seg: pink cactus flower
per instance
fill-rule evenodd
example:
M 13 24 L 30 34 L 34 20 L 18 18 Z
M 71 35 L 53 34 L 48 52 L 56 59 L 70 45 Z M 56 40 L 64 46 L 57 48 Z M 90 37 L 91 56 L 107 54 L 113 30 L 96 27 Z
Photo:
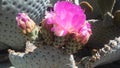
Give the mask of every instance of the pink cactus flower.
M 23 33 L 27 34 L 26 33 L 28 32 L 29 34 L 35 26 L 35 24 L 33 20 L 29 18 L 29 16 L 27 14 L 23 13 L 18 13 L 17 17 L 16 18 L 17 23 L 20 28 L 22 29 Z
M 54 6 L 54 11 L 46 12 L 45 20 L 46 18 L 48 26 L 50 24 L 54 25 L 53 26 L 51 29 L 52 33 L 53 31 L 55 35 L 58 36 L 66 36 L 68 34 L 73 34 L 75 35 L 75 39 L 80 42 L 84 44 L 86 43 L 92 33 L 90 24 L 86 21 L 86 15 L 84 14 L 84 10 L 79 6 L 67 1 L 58 1 Z
M 78 33 L 78 34 L 75 35 L 75 39 L 79 42 L 83 43 L 81 44 L 86 44 L 89 39 L 89 37 L 90 37 L 92 33 L 91 29 L 91 25 L 86 21 L 86 24 L 82 27 Z
M 57 0 L 60 1 L 67 1 L 72 2 L 72 0 Z

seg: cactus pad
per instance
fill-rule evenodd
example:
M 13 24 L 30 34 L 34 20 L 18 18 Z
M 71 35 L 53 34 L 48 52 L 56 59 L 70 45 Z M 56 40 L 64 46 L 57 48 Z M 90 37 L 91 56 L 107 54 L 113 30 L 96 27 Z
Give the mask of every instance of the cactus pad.
M 68 55 L 63 53 L 63 51 L 57 49 L 50 46 L 40 46 L 40 44 L 35 44 L 38 45 L 39 45 L 39 47 L 33 46 L 35 45 L 29 42 L 27 42 L 26 45 L 26 51 L 22 53 L 23 52 L 16 52 L 12 50 L 9 50 L 9 57 L 12 64 L 17 68 L 76 68 L 75 63 L 73 56 L 74 55 Z
M 15 19 L 17 13 L 19 12 L 23 12 L 28 13 L 29 16 L 37 23 L 39 23 L 42 19 L 44 15 L 45 10 L 49 3 L 49 0 L 1 0 L 0 3 L 0 42 L 5 43 L 3 44 L 7 44 L 7 47 L 5 48 L 8 48 L 21 49 L 24 45 L 26 39 L 22 34 L 17 27 L 17 25 Z M 0 45 L 1 47 L 1 43 Z

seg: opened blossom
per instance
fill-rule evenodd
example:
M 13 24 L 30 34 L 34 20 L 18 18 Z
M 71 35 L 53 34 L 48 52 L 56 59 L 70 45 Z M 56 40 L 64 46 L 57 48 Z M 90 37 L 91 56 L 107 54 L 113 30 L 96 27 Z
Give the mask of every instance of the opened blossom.
M 16 20 L 18 25 L 22 30 L 24 34 L 32 32 L 32 30 L 33 30 L 35 26 L 35 22 L 31 19 L 30 18 L 26 13 L 18 13 L 17 17 L 16 15 Z
M 81 7 L 70 2 L 63 1 L 59 2 L 59 0 L 54 6 L 54 11 L 46 12 L 46 14 L 45 18 L 47 21 L 47 25 L 51 25 L 52 23 L 53 27 L 51 29 L 52 33 L 53 31 L 56 36 L 61 36 L 59 37 L 64 36 L 65 36 L 69 34 L 73 34 L 74 35 L 74 39 L 83 44 L 85 44 L 88 40 L 90 36 L 92 33 L 91 29 L 91 25 L 86 21 L 86 14 L 85 16 L 84 11 Z

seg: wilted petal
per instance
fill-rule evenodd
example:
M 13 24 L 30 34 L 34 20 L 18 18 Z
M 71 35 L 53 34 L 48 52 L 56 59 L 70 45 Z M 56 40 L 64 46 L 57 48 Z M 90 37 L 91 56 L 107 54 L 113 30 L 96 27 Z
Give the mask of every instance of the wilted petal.
M 81 39 L 82 44 L 86 44 L 88 40 L 92 33 L 91 27 L 89 23 L 86 21 L 86 25 L 83 26 L 83 27 L 79 32 L 80 35 L 78 36 L 80 36 L 82 40 Z

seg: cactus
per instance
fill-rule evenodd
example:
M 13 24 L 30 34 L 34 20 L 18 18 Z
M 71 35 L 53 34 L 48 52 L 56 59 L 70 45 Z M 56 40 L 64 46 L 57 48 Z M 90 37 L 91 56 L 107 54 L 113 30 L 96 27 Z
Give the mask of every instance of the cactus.
M 93 7 L 86 1 L 82 1 L 81 3 L 80 1 L 80 5 L 85 11 L 85 13 L 87 17 L 93 12 Z
M 46 24 L 46 20 L 43 20 L 41 23 L 40 35 L 41 35 L 43 39 L 43 40 L 40 40 L 43 41 L 44 40 L 44 43 L 46 43 L 46 45 L 51 45 L 53 41 L 54 37 L 53 38 L 53 34 L 50 29 L 52 25 L 48 26 Z
M 3 46 L 5 46 L 4 48 L 1 43 L 0 46 L 3 49 L 11 48 L 15 49 L 19 49 L 18 50 L 23 48 L 25 44 L 24 44 L 26 40 L 26 37 L 22 35 L 22 34 L 16 26 L 16 24 L 15 17 L 18 12 L 24 12 L 28 13 L 29 16 L 37 23 L 39 23 L 42 19 L 44 15 L 46 9 L 49 3 L 49 0 L 33 0 L 35 1 L 31 0 L 11 0 L 13 1 L 9 0 L 1 0 L 0 3 L 0 42 L 5 43 L 3 44 L 7 44 Z
M 7 44 L 6 44 L 2 42 L 0 42 L 0 50 L 4 50 L 8 48 Z
M 40 44 L 34 43 L 36 44 L 30 43 L 30 42 L 29 40 L 26 44 L 26 47 L 25 52 L 16 52 L 12 50 L 9 50 L 9 57 L 12 64 L 17 68 L 22 68 L 20 67 L 25 68 L 76 68 L 75 62 L 72 53 L 71 55 L 65 54 L 64 53 L 62 50 L 59 50 L 53 47 L 49 46 L 45 45 L 47 46 L 43 46 Z M 34 46 L 36 45 L 40 47 L 38 47 Z
M 120 27 L 116 27 L 116 26 L 113 22 L 113 16 L 111 14 L 107 13 L 104 17 L 104 20 L 102 21 L 98 20 L 94 21 L 95 20 L 89 20 L 89 22 L 91 22 L 93 34 L 90 38 L 88 43 L 90 43 L 94 45 L 99 45 L 107 43 L 109 40 L 110 39 L 114 39 L 114 37 L 118 37 L 120 33 L 119 28 Z
M 113 8 L 116 1 L 117 0 L 108 0 L 100 1 L 102 0 L 97 0 L 97 3 L 101 11 L 102 15 L 103 15 L 107 12 L 111 12 L 112 13 Z
M 16 1 L 16 0 L 11 1 L 9 0 L 1 0 L 0 3 L 1 4 L 0 9 L 0 50 L 7 49 L 9 48 L 17 50 L 20 49 L 25 49 L 22 47 L 27 46 L 24 52 L 16 52 L 13 50 L 9 50 L 9 57 L 12 64 L 17 68 L 51 68 L 77 68 L 75 62 L 73 53 L 75 53 L 82 48 L 84 48 L 81 43 L 76 42 L 76 39 L 74 39 L 73 40 L 73 35 L 69 34 L 71 35 L 64 36 L 62 37 L 54 36 L 54 33 L 49 30 L 51 29 L 47 27 L 46 28 L 44 23 L 41 23 L 40 26 L 37 26 L 29 32 L 28 27 L 24 32 L 23 30 L 24 36 L 23 35 L 16 26 L 15 21 L 16 23 L 15 19 L 16 13 L 21 12 L 26 12 L 37 24 L 41 21 L 44 16 L 44 12 L 49 3 L 49 0 L 42 0 L 44 1 L 36 0 L 35 1 L 29 0 L 30 1 L 25 0 L 25 2 L 21 1 L 20 0 L 18 4 Z M 79 64 L 78 63 L 78 67 L 83 68 L 92 68 L 103 64 L 110 63 L 114 61 L 119 59 L 119 48 L 120 38 L 116 38 L 115 40 L 111 40 L 109 39 L 113 39 L 115 37 L 119 36 L 120 32 L 119 27 L 119 10 L 115 12 L 114 16 L 111 14 L 113 9 L 113 7 L 116 8 L 116 6 L 114 6 L 115 2 L 115 0 L 109 0 L 109 3 L 107 3 L 108 1 L 107 0 L 103 1 L 99 0 L 79 0 L 82 7 L 85 8 L 86 13 L 88 13 L 87 17 L 89 18 L 88 22 L 90 22 L 92 26 L 93 35 L 90 38 L 86 46 L 87 47 L 98 48 L 98 50 L 95 50 L 92 54 L 92 56 L 89 55 L 88 57 L 83 55 L 83 54 L 80 56 L 85 56 L 77 60 L 79 61 L 83 61 Z M 96 18 L 98 19 L 103 18 L 103 21 L 99 20 L 93 21 L 95 20 L 91 20 L 91 18 Z M 26 44 L 25 46 L 25 42 L 28 37 L 30 41 L 26 42 Z M 52 4 L 52 6 L 55 2 L 55 0 L 53 4 L 53 0 L 50 0 Z M 109 40 L 111 41 L 107 44 L 103 46 L 103 44 L 107 43 Z M 28 7 L 27 5 L 31 5 L 33 7 Z M 80 40 L 81 39 L 77 39 L 79 42 Z M 79 55 L 75 55 L 78 57 L 79 57 Z M 113 56 L 111 58 L 111 55 L 115 55 Z M 2 57 L 0 54 L 0 58 Z M 91 11 L 90 12 L 90 13 L 87 12 Z M 32 10 L 35 9 L 34 11 Z M 42 4 L 42 8 L 41 6 Z M 3 37 L 4 35 L 4 39 Z
M 46 23 L 46 21 L 41 23 L 41 27 L 39 31 L 36 32 L 40 34 L 38 37 L 39 38 L 33 41 L 31 40 L 32 43 L 28 42 L 26 44 L 26 48 L 24 53 L 16 52 L 12 51 L 14 50 L 9 50 L 9 57 L 11 62 L 15 67 L 20 68 L 18 67 L 26 68 L 26 66 L 28 66 L 32 67 L 32 65 L 37 67 L 36 68 L 42 67 L 40 68 L 49 68 L 49 67 L 53 68 L 57 67 L 58 68 L 76 68 L 75 62 L 72 53 L 74 53 L 81 48 L 81 46 L 88 42 L 89 37 L 91 34 L 90 24 L 86 21 L 85 22 L 84 18 L 82 22 L 81 20 L 77 22 L 73 17 L 72 22 L 74 19 L 75 23 L 75 24 L 79 24 L 78 28 L 74 28 L 78 26 L 74 25 L 75 26 L 69 26 L 69 28 L 67 29 L 66 27 L 66 29 L 68 32 L 70 27 L 71 28 L 74 27 L 72 32 L 75 32 L 73 33 L 67 32 L 67 34 L 66 36 L 61 35 L 61 31 L 59 34 L 59 30 L 55 35 L 55 31 L 53 35 L 52 33 L 50 24 L 48 24 L 48 20 Z M 32 34 L 33 33 L 36 26 L 32 20 L 26 15 L 28 14 L 23 13 L 19 13 L 17 17 L 16 18 L 18 24 L 20 28 L 26 36 L 29 36 L 31 38 L 28 34 Z M 74 9 L 73 7 L 76 7 L 77 11 L 82 14 L 83 13 L 83 17 L 86 19 L 83 12 L 81 8 L 80 7 L 69 2 L 57 2 L 56 6 L 61 6 L 61 4 L 70 6 L 74 6 L 69 9 Z M 66 39 L 61 42 L 64 43 L 60 49 L 52 46 L 52 44 L 54 44 L 55 43 L 60 42 L 58 41 L 62 39 L 60 38 Z M 66 22 L 66 24 L 66 26 L 70 24 L 72 25 L 71 22 Z M 33 60 L 35 60 L 34 63 L 27 63 Z M 65 22 L 58 22 L 58 23 L 59 26 L 61 23 L 65 23 Z M 39 39 L 42 35 L 43 40 Z M 46 37 L 52 37 L 53 41 L 49 38 Z M 21 64 L 21 62 L 24 64 L 18 65 L 20 61 Z M 61 8 L 57 7 L 57 8 L 62 10 L 64 8 Z M 58 43 L 58 48 L 61 44 L 61 43 Z M 45 19 L 46 20 L 50 19 L 49 18 L 49 14 L 48 13 L 48 19 Z M 78 19 L 81 18 L 81 14 L 79 18 L 79 16 L 77 17 Z M 51 43 L 52 43 L 51 45 L 49 42 L 48 44 L 49 40 L 50 39 Z M 79 22 L 83 23 L 83 25 L 82 26 Z M 53 27 L 57 26 L 53 24 L 52 27 L 55 26 Z M 67 50 L 70 50 L 70 52 L 67 52 Z M 43 43 L 41 45 L 41 42 L 45 42 Z M 57 21 L 56 22 L 52 21 L 54 23 L 56 23 Z M 34 36 L 36 35 L 32 35 L 30 36 Z M 51 34 L 51 35 L 47 35 L 49 34 Z M 41 65 L 38 64 L 41 63 Z M 48 64 L 47 65 L 47 66 L 44 65 Z M 70 10 L 69 12 L 71 13 Z M 45 17 L 46 18 L 47 18 L 47 16 Z M 66 17 L 65 19 L 67 20 Z M 53 28 L 56 29 L 58 28 Z M 73 43 L 75 44 L 70 44 Z M 19 59 L 14 59 L 17 58 Z M 41 61 L 36 61 L 39 60 Z M 84 32 L 85 30 L 85 34 Z M 61 57 L 62 55 L 62 59 Z M 74 16 L 74 13 L 73 14 Z M 78 30 L 75 30 L 76 29 Z M 80 32 L 82 33 L 79 33 Z M 59 36 L 60 35 L 62 36 Z M 78 47 L 80 48 L 77 48 Z M 63 50 L 64 49 L 66 50 Z M 20 58 L 21 57 L 23 58 Z M 38 58 L 39 57 L 41 58 Z M 56 58 L 57 57 L 59 58 Z
M 97 18 L 95 19 L 99 18 L 99 20 L 101 16 L 101 12 L 96 0 L 78 0 L 79 1 L 79 5 L 80 4 L 85 1 L 89 3 L 93 8 L 93 9 L 92 13 L 88 14 L 87 17 L 88 19 L 92 19 Z M 77 0 L 73 0 L 74 2 L 77 1 Z
M 114 14 L 114 18 L 113 21 L 114 19 L 114 24 L 119 27 L 120 27 L 120 10 L 117 10 Z
M 85 5 L 85 2 L 88 2 L 88 3 L 86 3 L 86 5 L 88 5 L 87 9 L 89 10 L 90 8 L 88 8 L 88 7 L 93 7 L 93 10 L 92 13 L 90 13 L 87 15 L 88 19 L 91 19 L 92 18 L 100 19 L 103 18 L 104 15 L 106 12 L 111 12 L 112 14 L 113 8 L 116 2 L 116 0 L 104 0 L 104 1 L 101 1 L 101 0 L 78 0 L 79 4 L 84 3 L 83 5 Z M 77 0 L 73 0 L 74 2 L 77 1 Z M 90 5 L 87 4 L 90 4 Z M 91 6 L 90 6 L 91 5 Z
M 80 67 L 81 66 L 83 66 L 85 68 L 93 68 L 97 66 L 105 64 L 110 63 L 112 62 L 120 59 L 119 56 L 120 58 L 119 52 L 120 54 L 120 44 L 119 46 L 120 42 L 120 37 L 117 38 L 117 36 L 114 40 L 110 40 L 109 43 L 104 45 L 104 47 L 93 53 L 94 54 L 90 57 L 91 56 L 87 57 L 84 57 L 81 61 Z
M 112 14 L 113 12 L 113 15 L 116 11 L 120 9 L 119 5 L 120 7 L 120 1 L 118 0 L 116 0 L 116 2 L 114 6 Z

